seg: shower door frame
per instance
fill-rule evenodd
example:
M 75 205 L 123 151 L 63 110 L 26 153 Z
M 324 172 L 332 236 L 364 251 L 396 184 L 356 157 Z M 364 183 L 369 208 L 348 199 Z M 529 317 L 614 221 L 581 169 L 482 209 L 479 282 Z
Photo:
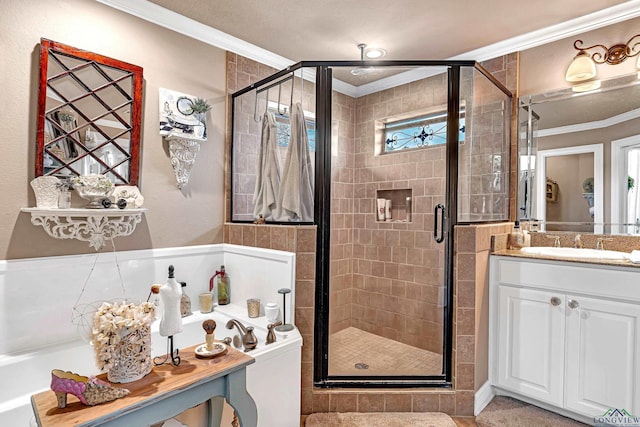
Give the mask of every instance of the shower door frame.
M 302 61 L 275 73 L 232 94 L 231 117 L 231 132 L 233 136 L 235 101 L 237 97 L 253 90 L 257 90 L 265 85 L 275 82 L 301 68 L 316 68 L 316 152 L 314 206 L 314 223 L 299 223 L 268 221 L 269 224 L 296 225 L 317 224 L 316 251 L 316 274 L 313 365 L 314 386 L 323 388 L 338 387 L 382 387 L 386 388 L 429 387 L 452 387 L 453 293 L 453 273 L 454 261 L 453 244 L 454 228 L 457 224 L 458 178 L 458 137 L 460 106 L 460 87 L 461 69 L 469 67 L 481 73 L 512 100 L 512 109 L 514 95 L 490 73 L 475 61 L 411 60 L 361 61 Z M 328 363 L 330 263 L 331 222 L 331 151 L 332 67 L 366 67 L 370 66 L 389 67 L 446 67 L 448 75 L 446 163 L 446 201 L 447 205 L 442 226 L 445 246 L 444 277 L 445 287 L 443 321 L 443 373 L 439 375 L 415 376 L 328 376 Z M 229 214 L 231 223 L 249 223 L 253 221 L 233 220 L 233 197 L 231 197 Z M 231 153 L 231 188 L 233 188 L 233 147 Z
M 314 346 L 314 386 L 323 388 L 342 387 L 379 387 L 389 388 L 426 387 L 451 387 L 452 370 L 453 306 L 453 230 L 457 222 L 458 160 L 458 138 L 460 99 L 460 67 L 476 67 L 495 83 L 495 78 L 479 67 L 475 61 L 378 61 L 374 64 L 370 61 L 346 61 L 318 64 L 316 76 L 317 89 L 316 96 L 316 110 L 317 146 L 320 153 L 316 153 L 316 206 L 315 216 L 318 228 L 317 236 Z M 447 161 L 446 204 L 444 220 L 441 225 L 444 236 L 445 250 L 444 273 L 445 295 L 443 319 L 443 373 L 438 375 L 412 376 L 403 375 L 391 376 L 334 376 L 328 374 L 329 356 L 329 323 L 330 253 L 331 233 L 330 224 L 331 202 L 331 147 L 332 67 L 341 66 L 360 66 L 382 64 L 386 66 L 422 66 L 447 67 L 447 85 L 448 89 L 447 106 L 447 140 L 446 145 Z

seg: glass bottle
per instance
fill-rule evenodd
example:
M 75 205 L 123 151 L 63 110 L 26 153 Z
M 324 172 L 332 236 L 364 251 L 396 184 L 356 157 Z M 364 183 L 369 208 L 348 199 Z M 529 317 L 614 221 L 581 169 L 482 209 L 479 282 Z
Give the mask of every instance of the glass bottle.
M 180 305 L 181 317 L 185 317 L 190 315 L 192 314 L 191 309 L 191 301 L 189 297 L 185 292 L 186 282 L 182 281 L 181 284 L 182 289 L 182 293 Z
M 217 290 L 218 304 L 221 305 L 225 305 L 229 304 L 230 300 L 229 286 L 228 277 L 225 271 L 224 265 L 222 265 L 220 271 L 216 272 L 218 276 L 217 286 Z

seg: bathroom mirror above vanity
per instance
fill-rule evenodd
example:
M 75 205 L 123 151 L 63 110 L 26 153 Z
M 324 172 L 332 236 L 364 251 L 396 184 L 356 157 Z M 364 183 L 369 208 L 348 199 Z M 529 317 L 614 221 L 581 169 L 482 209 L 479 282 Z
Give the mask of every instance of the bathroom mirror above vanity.
M 589 92 L 575 92 L 570 88 L 533 96 L 521 97 L 519 103 L 518 175 L 518 218 L 541 220 L 541 230 L 605 234 L 640 234 L 640 189 L 637 184 L 640 177 L 640 80 L 637 73 L 601 82 L 600 88 Z
M 39 94 L 38 102 L 36 166 L 35 176 L 51 175 L 61 178 L 98 173 L 106 175 L 114 184 L 137 185 L 139 174 L 139 152 L 140 148 L 143 71 L 141 67 L 45 39 L 41 39 Z

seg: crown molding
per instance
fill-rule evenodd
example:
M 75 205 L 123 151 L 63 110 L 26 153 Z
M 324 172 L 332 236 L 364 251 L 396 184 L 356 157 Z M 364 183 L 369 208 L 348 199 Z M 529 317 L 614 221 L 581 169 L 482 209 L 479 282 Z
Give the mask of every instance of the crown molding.
M 540 138 L 564 134 L 571 133 L 594 130 L 611 127 L 640 117 L 640 109 L 636 109 L 609 117 L 601 120 L 557 127 L 540 130 L 534 132 L 534 136 Z
M 583 33 L 638 17 L 640 16 L 640 0 L 630 0 L 623 3 L 551 26 L 537 30 L 458 55 L 447 59 L 456 60 L 470 60 L 483 61 L 511 53 L 525 50 Z
M 174 31 L 202 42 L 240 55 L 264 64 L 279 70 L 283 69 L 295 63 L 294 61 L 276 54 L 250 43 L 167 9 L 145 0 L 95 0 L 98 2 L 147 21 Z
M 100 3 L 216 47 L 235 53 L 279 70 L 284 69 L 296 62 L 267 50 L 145 0 L 95 0 Z M 511 53 L 528 49 L 627 20 L 640 16 L 640 0 L 628 0 L 623 3 L 558 24 L 534 31 L 448 58 L 450 60 L 470 60 L 483 61 Z M 436 73 L 418 69 L 402 73 L 371 83 L 357 87 L 334 79 L 334 89 L 349 96 L 358 97 L 407 83 Z

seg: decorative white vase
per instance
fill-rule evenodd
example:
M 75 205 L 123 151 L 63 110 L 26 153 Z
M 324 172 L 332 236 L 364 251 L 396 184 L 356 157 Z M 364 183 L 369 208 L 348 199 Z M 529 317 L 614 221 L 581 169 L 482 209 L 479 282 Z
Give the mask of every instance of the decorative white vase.
M 36 199 L 36 207 L 40 208 L 49 209 L 58 208 L 58 198 L 59 194 L 58 185 L 60 181 L 57 177 L 51 176 L 41 176 L 32 180 L 30 184 L 34 192 Z
M 142 378 L 148 374 L 151 370 L 151 331 L 149 326 L 131 330 L 126 328 L 120 332 L 120 340 L 116 345 L 115 360 L 112 367 L 107 371 L 107 378 L 110 382 L 123 383 L 133 382 Z

